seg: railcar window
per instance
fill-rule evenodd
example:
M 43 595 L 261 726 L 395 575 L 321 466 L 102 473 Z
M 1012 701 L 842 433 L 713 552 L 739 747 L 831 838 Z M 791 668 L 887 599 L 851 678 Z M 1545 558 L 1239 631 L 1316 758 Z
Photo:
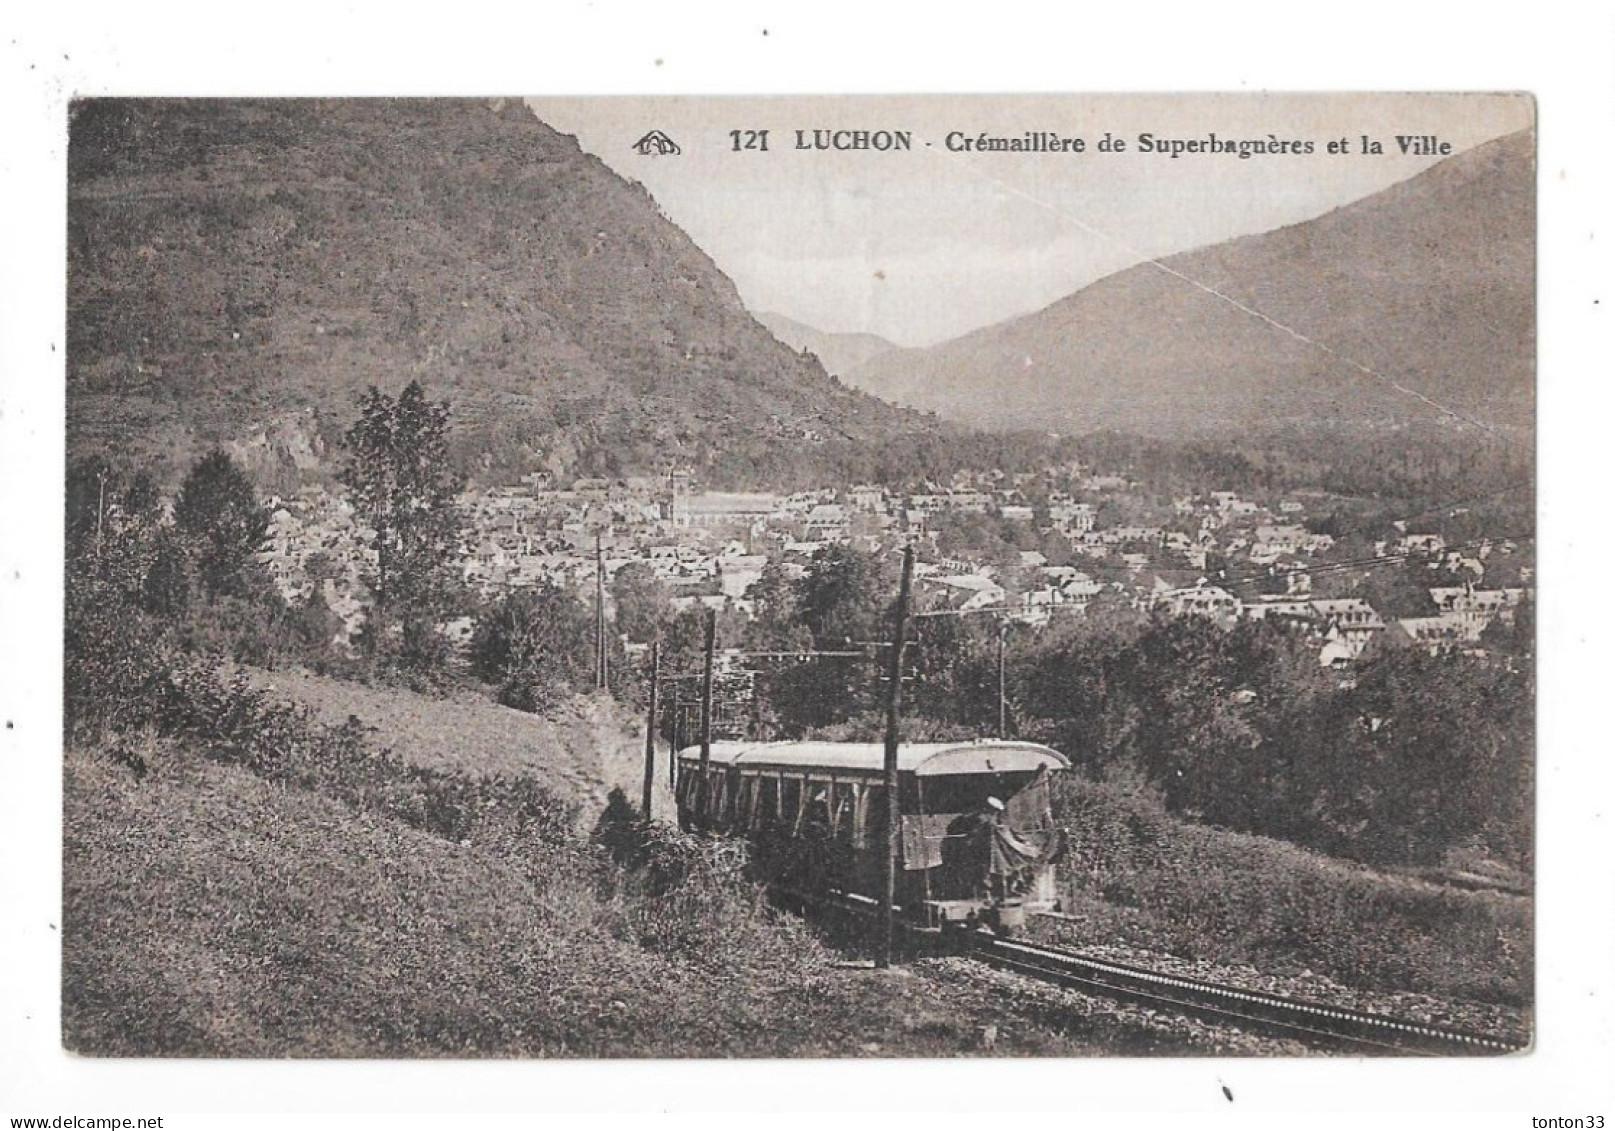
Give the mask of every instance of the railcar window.
M 836 782 L 832 788 L 832 800 L 830 822 L 832 836 L 844 841 L 851 840 L 853 820 L 851 819 L 856 800 L 856 784 L 851 782 Z
M 719 770 L 718 775 L 718 807 L 720 819 L 726 823 L 730 821 L 733 816 L 735 796 L 735 791 L 737 784 L 736 775 L 726 770 Z
M 804 776 L 798 783 L 797 795 L 798 800 L 793 823 L 793 836 L 800 836 L 802 832 L 804 821 L 812 795 L 813 786 Z
M 798 810 L 802 785 L 801 780 L 781 777 L 780 808 L 779 818 L 782 823 L 793 823 Z
M 804 815 L 804 827 L 822 834 L 830 830 L 832 821 L 831 786 L 827 784 L 809 782 L 808 787 L 809 802 Z
M 694 809 L 699 799 L 698 788 L 699 774 L 687 771 L 679 776 L 678 787 L 681 802 L 686 809 Z
M 883 844 L 886 824 L 885 788 L 881 786 L 871 786 L 865 789 L 856 810 L 854 839 L 856 848 L 866 849 Z
M 714 822 L 720 824 L 726 821 L 728 814 L 728 803 L 727 776 L 721 768 L 714 767 L 711 776 L 710 807 Z
M 990 796 L 1006 803 L 1036 776 L 1032 772 L 943 775 L 926 779 L 924 785 L 924 808 L 927 813 L 939 814 L 973 812 L 983 807 Z

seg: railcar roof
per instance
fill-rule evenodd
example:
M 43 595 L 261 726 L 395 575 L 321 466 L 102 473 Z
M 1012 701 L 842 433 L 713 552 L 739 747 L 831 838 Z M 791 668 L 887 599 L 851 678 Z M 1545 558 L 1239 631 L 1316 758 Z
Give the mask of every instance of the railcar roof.
M 1070 762 L 1060 753 L 1039 743 L 994 741 L 901 744 L 898 749 L 898 772 L 927 776 L 954 774 L 1028 772 L 1044 768 L 1057 770 L 1069 768 Z M 710 760 L 715 764 L 781 768 L 801 771 L 820 770 L 854 773 L 881 773 L 884 765 L 884 745 L 879 743 L 792 742 L 757 743 L 728 741 L 712 743 Z M 699 760 L 700 746 L 690 746 L 679 752 L 682 761 Z

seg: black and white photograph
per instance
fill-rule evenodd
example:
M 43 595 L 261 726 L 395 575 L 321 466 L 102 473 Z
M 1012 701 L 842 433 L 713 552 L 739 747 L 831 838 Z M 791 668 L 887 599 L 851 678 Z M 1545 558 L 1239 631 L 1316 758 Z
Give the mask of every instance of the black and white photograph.
M 92 1056 L 311 1057 L 1502 1055 L 1527 1049 L 1533 1035 L 1534 104 L 1521 95 L 699 99 L 89 99 L 70 108 L 69 153 L 62 1034 L 66 1048 Z
M 0 372 L 0 621 L 0 1065 L 0 1123 L 42 1127 L 438 1126 L 465 1116 L 527 1127 L 537 1111 L 940 1113 L 973 1120 L 1053 1110 L 1350 1126 L 1391 1112 L 1474 1126 L 1598 1130 L 1608 1118 L 1612 905 L 1606 759 L 1600 754 L 1598 380 L 1601 155 L 1568 61 L 1599 54 L 1565 39 L 1563 75 L 1547 65 L 1549 16 L 1517 27 L 1518 67 L 1490 26 L 1438 37 L 1435 17 L 1300 22 L 1259 70 L 1218 55 L 1259 25 L 1007 7 L 971 30 L 770 5 L 687 16 L 603 3 L 491 22 L 474 6 L 433 26 L 346 9 L 237 13 L 190 33 L 133 12 L 11 39 Z

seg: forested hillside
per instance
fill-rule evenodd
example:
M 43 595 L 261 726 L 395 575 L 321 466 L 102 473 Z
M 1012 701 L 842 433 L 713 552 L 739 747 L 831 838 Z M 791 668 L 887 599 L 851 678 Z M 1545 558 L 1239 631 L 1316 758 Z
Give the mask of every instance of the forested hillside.
M 881 450 L 899 434 L 924 447 L 937 426 L 839 385 L 815 361 L 781 344 L 744 309 L 730 280 L 670 221 L 640 186 L 626 182 L 514 100 L 92 100 L 74 105 L 70 141 L 68 432 L 71 456 L 106 451 L 120 462 L 155 463 L 169 481 L 209 445 L 225 442 L 261 482 L 319 474 L 368 384 L 394 391 L 413 379 L 454 404 L 454 453 L 471 473 L 495 480 L 537 469 L 564 475 L 649 473 L 675 463 L 692 466 L 711 482 L 790 483 L 881 473 Z

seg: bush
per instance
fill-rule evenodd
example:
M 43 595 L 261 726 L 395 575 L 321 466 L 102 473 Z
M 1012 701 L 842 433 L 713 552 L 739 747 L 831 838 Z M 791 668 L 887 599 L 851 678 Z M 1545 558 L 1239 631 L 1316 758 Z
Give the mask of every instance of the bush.
M 471 663 L 474 674 L 498 688 L 498 700 L 506 706 L 532 712 L 542 710 L 586 683 L 592 666 L 593 623 L 583 605 L 558 586 L 549 585 L 513 591 L 489 606 L 478 617 L 471 644 Z
M 1069 845 L 1060 873 L 1071 907 L 1084 921 L 1084 942 L 1117 942 L 1198 958 L 1250 963 L 1276 974 L 1311 968 L 1365 988 L 1445 992 L 1480 1000 L 1521 1003 L 1532 998 L 1530 909 L 1495 895 L 1405 883 L 1274 840 L 1195 825 L 1170 815 L 1153 791 L 1134 780 L 1098 783 L 1068 775 L 1055 784 L 1055 812 Z
M 355 717 L 337 728 L 316 722 L 307 709 L 275 700 L 252 686 L 244 673 L 222 676 L 212 661 L 191 656 L 166 656 L 167 666 L 144 670 L 138 680 L 127 678 L 131 649 L 124 647 L 105 666 L 123 679 L 118 694 L 98 700 L 108 710 L 95 717 L 107 731 L 193 740 L 211 760 L 242 766 L 262 777 L 325 793 L 357 809 L 393 818 L 421 830 L 453 841 L 496 840 L 509 844 L 558 844 L 568 841 L 576 814 L 571 806 L 531 779 L 469 778 L 408 765 L 388 750 L 371 748 L 366 728 Z M 79 671 L 79 682 L 94 673 Z

